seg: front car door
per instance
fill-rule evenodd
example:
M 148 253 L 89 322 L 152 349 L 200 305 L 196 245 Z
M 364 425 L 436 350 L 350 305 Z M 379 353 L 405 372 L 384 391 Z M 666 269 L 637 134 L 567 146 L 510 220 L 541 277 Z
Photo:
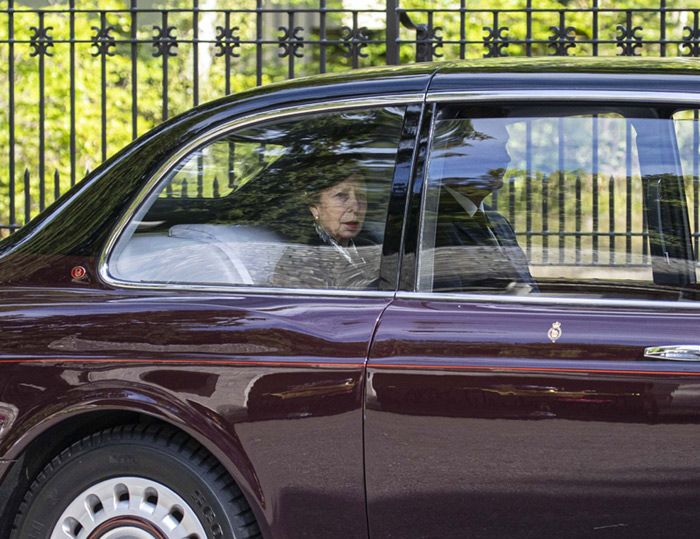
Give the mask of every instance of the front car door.
M 398 95 L 282 107 L 239 118 L 209 129 L 183 147 L 150 180 L 111 236 L 96 287 L 79 280 L 73 289 L 42 291 L 16 289 L 5 292 L 2 315 L 6 346 L 22 355 L 3 359 L 3 380 L 9 384 L 0 401 L 21 413 L 3 448 L 29 436 L 26 431 L 88 412 L 98 426 L 102 416 L 116 409 L 126 423 L 134 413 L 159 416 L 191 433 L 228 467 L 254 507 L 260 528 L 266 537 L 366 537 L 362 420 L 365 363 L 370 339 L 379 315 L 395 295 L 396 256 L 386 272 L 384 260 L 398 244 L 404 197 L 413 144 L 421 97 Z M 313 210 L 327 191 L 334 196 L 315 224 Z M 349 241 L 342 244 L 331 217 L 341 215 Z M 353 207 L 351 219 L 335 210 L 347 205 Z M 73 495 L 68 486 L 62 494 L 69 501 Z
M 373 537 L 435 537 L 652 536 L 694 534 L 700 521 L 700 458 L 697 449 L 700 415 L 700 364 L 698 360 L 700 305 L 696 282 L 697 230 L 698 112 L 682 98 L 650 93 L 634 101 L 624 93 L 609 91 L 594 97 L 564 87 L 558 92 L 505 92 L 492 100 L 456 93 L 429 95 L 407 229 L 402 277 L 405 289 L 383 314 L 370 355 L 366 401 L 366 470 L 370 532 Z

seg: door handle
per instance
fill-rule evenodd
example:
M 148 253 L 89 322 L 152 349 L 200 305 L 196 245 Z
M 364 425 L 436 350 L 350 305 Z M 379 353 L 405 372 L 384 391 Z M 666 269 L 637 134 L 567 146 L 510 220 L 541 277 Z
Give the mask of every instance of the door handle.
M 674 345 L 670 346 L 666 346 L 648 347 L 644 349 L 644 359 L 678 361 L 700 361 L 700 345 Z

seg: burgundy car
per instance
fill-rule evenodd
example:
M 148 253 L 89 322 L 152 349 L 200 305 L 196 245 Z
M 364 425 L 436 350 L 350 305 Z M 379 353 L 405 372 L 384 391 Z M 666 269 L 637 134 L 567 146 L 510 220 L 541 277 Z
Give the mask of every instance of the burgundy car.
M 605 537 L 696 536 L 700 523 L 700 298 L 697 280 L 700 227 L 700 68 L 694 60 L 542 60 L 428 64 L 317 77 L 263 88 L 214 101 L 171 120 L 123 149 L 0 247 L 0 536 L 15 539 L 113 539 L 483 537 Z

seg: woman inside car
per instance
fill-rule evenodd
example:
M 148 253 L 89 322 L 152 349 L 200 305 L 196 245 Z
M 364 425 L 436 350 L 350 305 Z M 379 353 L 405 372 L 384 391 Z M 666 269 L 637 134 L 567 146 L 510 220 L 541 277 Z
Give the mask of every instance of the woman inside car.
M 298 193 L 300 219 L 297 224 L 301 229 L 295 236 L 299 240 L 287 247 L 277 265 L 271 281 L 271 285 L 281 287 L 366 289 L 375 288 L 379 273 L 380 246 L 370 239 L 363 229 L 367 210 L 367 196 L 365 180 L 362 173 L 358 169 L 356 160 L 334 156 L 314 163 L 313 169 L 315 177 L 305 183 Z

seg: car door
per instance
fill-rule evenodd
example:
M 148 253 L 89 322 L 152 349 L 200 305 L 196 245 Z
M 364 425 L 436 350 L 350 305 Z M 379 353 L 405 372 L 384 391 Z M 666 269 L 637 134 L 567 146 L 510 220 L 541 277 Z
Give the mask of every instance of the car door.
M 699 308 L 688 206 L 697 207 L 697 112 L 680 103 L 636 104 L 621 93 L 574 102 L 566 89 L 539 102 L 535 91 L 523 102 L 504 94 L 492 102 L 432 94 L 422 133 L 423 155 L 417 166 L 401 274 L 405 288 L 382 316 L 370 354 L 366 399 L 365 446 L 369 523 L 371 537 L 480 537 L 609 536 L 613 537 L 693 535 L 698 525 L 700 458 L 697 451 L 700 417 Z
M 234 479 L 252 499 L 262 531 L 271 537 L 366 537 L 362 420 L 365 359 L 376 321 L 395 294 L 397 249 L 420 103 L 402 96 L 308 105 L 251 116 L 193 141 L 156 175 L 116 229 L 105 254 L 101 277 L 108 287 L 55 291 L 50 296 L 15 289 L 4 298 L 2 315 L 7 345 L 41 361 L 4 368 L 10 389 L 0 400 L 23 409 L 22 426 L 59 410 L 64 415 L 103 408 L 126 409 L 164 417 L 204 440 L 209 450 L 235 470 Z M 346 183 L 350 173 L 353 189 L 339 192 L 356 207 L 348 244 L 339 246 L 321 237 L 310 210 L 314 185 L 321 191 Z M 346 278 L 322 257 L 339 264 L 346 253 L 369 279 L 357 280 L 355 271 Z M 289 253 L 284 273 L 278 268 Z M 363 182 L 362 198 L 355 186 Z M 356 208 L 364 200 L 362 216 Z

